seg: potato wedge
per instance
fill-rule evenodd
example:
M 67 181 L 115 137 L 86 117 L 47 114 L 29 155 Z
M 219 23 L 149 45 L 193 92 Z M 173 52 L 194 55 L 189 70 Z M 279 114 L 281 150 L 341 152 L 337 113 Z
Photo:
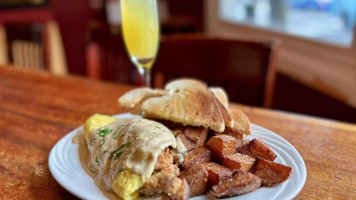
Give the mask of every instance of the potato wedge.
M 228 168 L 233 169 L 239 169 L 243 171 L 249 171 L 252 166 L 254 163 L 255 159 L 247 155 L 242 154 L 238 153 L 234 153 L 236 154 L 232 154 L 224 156 L 222 163 L 222 165 Z
M 256 138 L 249 142 L 247 146 L 246 145 L 239 148 L 237 150 L 238 153 L 245 154 L 250 156 L 254 158 L 258 157 L 263 158 L 268 160 L 273 161 L 277 156 L 270 147 L 266 144 L 260 139 L 256 139 Z
M 236 139 L 232 136 L 223 134 L 219 135 L 218 135 L 211 137 L 205 145 L 211 152 L 213 160 L 219 163 L 223 160 L 223 156 L 226 155 L 232 154 L 236 152 L 236 147 L 237 143 Z
M 186 136 L 182 133 L 177 136 L 181 141 L 187 150 L 188 151 L 189 151 L 198 147 L 198 145 L 192 141 Z
M 292 172 L 292 168 L 288 166 L 261 158 L 257 157 L 255 162 L 250 171 L 253 174 L 261 178 L 261 183 L 264 185 L 272 185 L 280 183 L 286 180 L 290 176 Z
M 185 169 L 181 172 L 180 177 L 186 179 L 189 185 L 190 189 L 190 195 L 188 196 L 192 197 L 204 194 L 207 190 L 208 174 L 208 173 L 202 165 L 203 164 L 197 163 L 193 163 L 189 168 Z
M 208 129 L 207 129 L 203 127 L 189 127 L 184 130 L 183 134 L 200 147 L 200 146 L 204 146 L 205 143 L 208 135 Z
M 213 162 L 208 162 L 210 163 L 204 163 L 203 166 L 206 170 L 208 173 L 208 188 L 210 188 L 215 185 L 216 185 L 221 181 L 231 176 L 233 172 L 233 171 L 218 164 Z
M 261 185 L 261 180 L 259 177 L 252 174 L 251 173 L 239 170 L 236 170 L 231 177 L 219 182 L 219 184 L 214 186 L 210 189 L 210 193 L 214 196 L 218 197 L 218 198 L 222 197 L 226 197 L 239 195 L 247 193 L 254 191 L 260 187 Z
M 182 165 L 184 169 L 189 168 L 192 164 L 196 162 L 201 163 L 207 163 L 211 161 L 211 151 L 204 147 L 200 147 L 195 149 L 194 149 L 190 151 L 185 155 L 184 160 Z
M 236 145 L 236 149 L 238 149 L 248 144 L 248 142 L 246 140 L 242 139 L 236 139 L 237 143 Z

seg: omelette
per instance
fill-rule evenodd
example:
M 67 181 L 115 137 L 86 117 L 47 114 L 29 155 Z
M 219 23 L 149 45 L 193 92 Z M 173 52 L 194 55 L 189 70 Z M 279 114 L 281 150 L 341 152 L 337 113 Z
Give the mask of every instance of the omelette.
M 84 125 L 84 135 L 89 155 L 86 164 L 87 171 L 94 181 L 97 186 L 104 190 L 116 193 L 121 198 L 127 200 L 134 199 L 139 196 L 139 190 L 145 182 L 152 174 L 159 155 L 167 147 L 176 147 L 176 139 L 171 131 L 163 125 L 157 122 L 145 119 L 136 118 L 128 119 L 117 119 L 109 116 L 96 114 L 89 118 Z

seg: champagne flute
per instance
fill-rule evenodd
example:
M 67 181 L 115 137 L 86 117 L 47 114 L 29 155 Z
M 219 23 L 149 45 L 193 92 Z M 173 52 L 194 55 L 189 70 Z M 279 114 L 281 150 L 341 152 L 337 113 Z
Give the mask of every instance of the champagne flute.
M 158 48 L 159 42 L 159 26 L 157 6 L 157 0 L 121 0 L 122 29 L 123 35 L 127 50 L 133 63 L 137 68 L 144 82 L 145 86 L 150 87 L 150 72 L 153 64 L 155 60 Z

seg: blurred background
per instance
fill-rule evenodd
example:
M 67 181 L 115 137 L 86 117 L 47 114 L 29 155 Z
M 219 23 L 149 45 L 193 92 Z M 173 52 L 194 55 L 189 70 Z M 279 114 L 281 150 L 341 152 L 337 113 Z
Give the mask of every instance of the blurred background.
M 158 5 L 162 36 L 176 34 L 197 34 L 234 40 L 257 41 L 267 41 L 278 40 L 280 44 L 274 65 L 276 69 L 273 87 L 273 99 L 268 107 L 275 109 L 356 123 L 356 44 L 355 39 L 356 1 L 352 0 L 158 0 Z M 72 74 L 100 80 L 130 84 L 136 84 L 136 73 L 128 58 L 122 39 L 120 26 L 121 22 L 119 0 L 0 0 L 0 65 L 9 65 L 40 70 L 47 70 L 60 75 Z M 237 102 L 252 105 L 256 105 L 248 102 Z

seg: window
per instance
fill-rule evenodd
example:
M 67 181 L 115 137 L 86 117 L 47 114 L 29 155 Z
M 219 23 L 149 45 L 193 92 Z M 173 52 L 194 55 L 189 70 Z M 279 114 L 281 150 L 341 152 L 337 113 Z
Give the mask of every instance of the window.
M 229 22 L 253 26 L 288 34 L 294 35 L 341 46 L 348 47 L 352 44 L 354 27 L 356 19 L 356 0 L 219 0 L 219 17 L 223 20 Z

